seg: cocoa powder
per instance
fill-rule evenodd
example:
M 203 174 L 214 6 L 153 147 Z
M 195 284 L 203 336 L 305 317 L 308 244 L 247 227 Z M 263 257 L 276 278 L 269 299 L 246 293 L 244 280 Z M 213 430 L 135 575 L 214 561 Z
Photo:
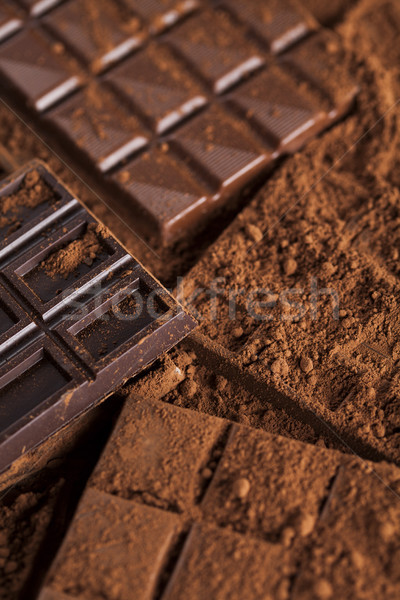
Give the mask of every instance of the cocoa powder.
M 360 3 L 339 27 L 348 51 L 348 67 L 360 84 L 358 104 L 352 115 L 297 155 L 289 159 L 197 264 L 186 279 L 186 297 L 199 313 L 203 332 L 236 354 L 247 368 L 275 388 L 304 400 L 310 409 L 327 418 L 341 431 L 345 431 L 391 460 L 400 461 L 400 440 L 396 393 L 398 374 L 398 254 L 400 246 L 398 200 L 398 162 L 400 139 L 399 112 L 396 103 L 400 89 L 397 69 L 386 69 L 387 54 L 381 47 L 375 54 L 370 41 L 372 32 L 391 30 L 390 22 L 398 11 L 394 3 L 369 3 Z M 258 288 L 261 292 L 257 308 L 262 314 L 252 314 L 247 303 Z M 219 281 L 218 307 L 209 302 L 209 291 Z M 378 20 L 374 20 L 371 6 L 385 6 Z M 231 309 L 232 296 L 235 300 L 235 314 Z M 387 37 L 388 50 L 394 38 Z
M 101 252 L 102 248 L 101 233 L 104 232 L 104 228 L 93 223 L 88 225 L 87 229 L 81 237 L 68 244 L 63 248 L 49 255 L 45 261 L 41 264 L 41 268 L 43 268 L 48 276 L 53 278 L 60 276 L 66 278 L 76 270 L 78 266 L 84 263 L 90 266 L 97 255 Z

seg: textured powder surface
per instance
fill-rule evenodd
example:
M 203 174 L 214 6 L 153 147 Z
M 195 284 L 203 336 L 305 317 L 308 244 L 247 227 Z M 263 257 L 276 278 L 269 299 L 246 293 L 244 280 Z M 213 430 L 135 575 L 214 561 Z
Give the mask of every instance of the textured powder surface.
M 350 52 L 349 69 L 354 72 L 361 89 L 357 105 L 352 115 L 319 140 L 312 142 L 305 151 L 288 160 L 197 264 L 186 279 L 186 297 L 198 311 L 204 333 L 236 354 L 248 369 L 282 392 L 304 400 L 310 409 L 335 423 L 335 427 L 392 460 L 400 461 L 400 427 L 398 406 L 399 332 L 398 311 L 399 285 L 399 162 L 400 126 L 397 101 L 400 90 L 398 69 L 386 67 L 388 56 L 380 45 L 372 46 L 371 41 L 387 29 L 391 33 L 398 4 L 385 2 L 377 20 L 372 9 L 377 3 L 365 2 L 349 13 L 339 29 Z M 258 288 L 263 302 L 251 313 L 248 302 Z M 213 305 L 209 300 L 208 288 L 217 285 L 221 291 Z M 393 34 L 381 41 L 392 55 Z M 236 311 L 231 311 L 231 297 L 236 298 Z
M 193 409 L 197 411 L 233 421 L 272 433 L 278 434 L 306 442 L 331 447 L 332 441 L 323 438 L 308 424 L 302 422 L 290 416 L 283 407 L 280 411 L 270 403 L 251 393 L 241 386 L 239 382 L 231 379 L 227 373 L 223 374 L 213 369 L 215 365 L 202 362 L 192 350 L 181 348 L 172 354 L 174 362 L 178 365 L 184 379 L 181 384 L 162 396 L 165 401 L 181 407 Z M 345 449 L 336 439 L 333 447 Z
M 64 481 L 60 480 L 49 489 L 40 489 L 40 485 L 31 485 L 30 487 L 5 496 L 0 507 L 0 579 L 1 583 L 0 594 L 0 599 L 12 598 L 16 597 L 29 573 L 33 567 L 35 559 L 45 535 L 54 512 L 54 506 Z
M 102 249 L 101 240 L 101 234 L 104 230 L 104 228 L 95 224 L 90 224 L 84 234 L 78 239 L 70 243 L 60 250 L 52 254 L 43 262 L 41 266 L 50 277 L 54 277 L 60 275 L 66 278 L 76 270 L 78 266 L 85 262 L 89 267 Z

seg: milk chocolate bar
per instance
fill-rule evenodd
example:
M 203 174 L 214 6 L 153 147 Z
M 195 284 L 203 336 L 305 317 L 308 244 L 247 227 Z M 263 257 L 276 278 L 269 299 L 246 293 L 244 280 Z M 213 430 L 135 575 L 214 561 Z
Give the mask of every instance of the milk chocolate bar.
M 4 469 L 23 452 L 29 450 L 81 412 L 85 411 L 174 345 L 194 327 L 194 322 L 161 286 L 60 183 L 42 163 L 35 161 L 1 183 L 0 197 L 0 470 Z
M 0 74 L 8 99 L 46 135 L 54 148 L 75 165 L 139 233 L 155 243 L 169 244 L 181 239 L 188 239 L 221 211 L 234 211 L 241 191 L 248 185 L 253 185 L 283 155 L 294 152 L 348 111 L 358 89 L 344 68 L 340 41 L 333 32 L 321 29 L 297 0 L 250 0 L 245 2 L 226 0 L 210 4 L 199 0 L 146 2 L 142 0 L 113 2 L 70 0 L 66 2 L 21 0 L 23 19 L 7 21 L 0 29 Z

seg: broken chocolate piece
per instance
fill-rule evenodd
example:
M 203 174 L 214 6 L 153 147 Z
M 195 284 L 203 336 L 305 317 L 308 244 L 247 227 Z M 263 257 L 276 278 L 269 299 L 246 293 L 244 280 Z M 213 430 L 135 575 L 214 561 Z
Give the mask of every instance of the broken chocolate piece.
M 42 163 L 34 162 L 3 182 L 0 193 L 0 470 L 5 469 L 21 454 L 35 446 L 70 420 L 96 403 L 171 347 L 193 328 L 194 322 L 155 280 L 118 243 L 54 177 Z

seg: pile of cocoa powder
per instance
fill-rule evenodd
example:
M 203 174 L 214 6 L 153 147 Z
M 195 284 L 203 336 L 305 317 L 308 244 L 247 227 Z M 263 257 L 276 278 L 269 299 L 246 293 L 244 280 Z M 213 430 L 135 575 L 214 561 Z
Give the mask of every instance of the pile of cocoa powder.
M 66 279 L 70 275 L 83 263 L 90 266 L 101 251 L 102 249 L 102 239 L 101 235 L 104 230 L 104 227 L 94 224 L 89 224 L 85 232 L 77 239 L 67 244 L 62 248 L 54 252 L 48 256 L 41 266 L 45 271 L 49 277 L 53 277 L 61 276 Z

